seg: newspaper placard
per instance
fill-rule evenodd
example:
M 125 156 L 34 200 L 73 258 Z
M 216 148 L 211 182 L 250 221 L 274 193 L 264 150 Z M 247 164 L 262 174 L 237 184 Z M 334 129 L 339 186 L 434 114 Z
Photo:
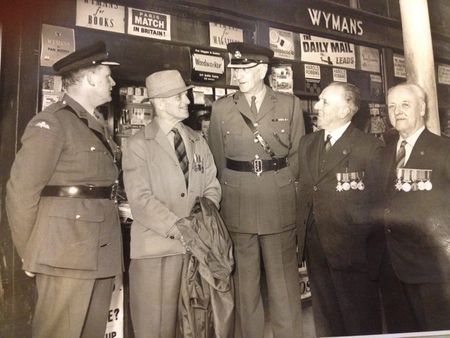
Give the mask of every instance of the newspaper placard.
M 270 47 L 274 52 L 275 57 L 287 59 L 294 60 L 295 54 L 293 35 L 293 32 L 283 30 L 275 28 L 269 27 Z
M 450 65 L 443 64 L 439 64 L 438 67 L 438 83 L 441 84 L 450 85 Z
M 42 38 L 42 47 L 41 51 L 40 62 L 41 66 L 51 67 L 53 64 L 62 58 L 75 51 L 75 46 L 74 29 L 63 27 L 44 24 L 42 26 L 41 40 Z
M 321 76 L 320 67 L 319 65 L 306 64 L 304 65 L 305 73 L 305 78 L 310 79 L 316 79 L 320 80 Z
M 148 11 L 132 8 L 128 8 L 128 25 L 127 29 L 128 34 L 157 39 L 164 40 L 171 40 L 171 16 L 166 14 Z
M 222 78 L 225 71 L 225 63 L 224 59 L 220 53 L 215 51 L 210 50 L 198 49 L 191 49 L 192 59 L 192 69 L 191 80 L 199 82 L 213 82 L 218 80 Z
M 108 31 L 121 33 L 125 33 L 125 7 L 107 1 L 85 0 L 77 0 L 76 13 L 76 25 L 79 26 Z
M 243 30 L 239 28 L 233 27 L 212 22 L 209 23 L 210 45 L 212 47 L 226 49 L 227 44 L 231 42 L 243 42 Z
M 406 71 L 405 60 L 404 56 L 398 54 L 394 54 L 393 57 L 394 71 L 394 75 L 395 77 L 406 78 Z
M 271 86 L 273 90 L 283 92 L 293 93 L 293 74 L 291 65 L 280 65 L 278 66 L 273 66 L 271 70 Z
M 347 72 L 345 69 L 337 68 L 333 68 L 333 81 L 342 82 L 347 82 Z
M 355 50 L 354 44 L 346 42 L 328 39 L 306 34 L 300 34 L 301 54 L 301 61 L 316 63 L 343 68 L 356 69 Z
M 108 316 L 105 334 L 105 338 L 124 338 L 124 333 L 123 329 L 124 325 L 124 305 L 123 307 L 124 300 L 124 294 L 122 278 L 121 276 L 116 276 L 114 283 L 114 287 L 111 299 L 110 308 Z
M 362 46 L 358 46 L 359 50 L 359 54 L 360 64 L 361 70 L 366 71 L 378 73 L 380 72 L 380 58 L 379 51 L 378 49 Z

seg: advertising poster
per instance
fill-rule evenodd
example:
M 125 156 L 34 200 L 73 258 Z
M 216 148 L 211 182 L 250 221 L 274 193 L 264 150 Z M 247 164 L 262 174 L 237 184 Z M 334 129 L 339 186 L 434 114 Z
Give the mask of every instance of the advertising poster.
M 223 56 L 218 52 L 210 50 L 198 49 L 191 48 L 192 63 L 192 67 L 191 80 L 198 82 L 213 82 L 223 78 L 225 71 L 225 61 Z
M 142 10 L 133 8 L 128 8 L 128 34 L 157 39 L 164 40 L 171 40 L 171 25 L 170 23 L 171 19 L 170 15 Z
M 123 321 L 124 321 L 123 307 L 124 301 L 124 292 L 123 288 L 122 277 L 115 277 L 114 287 L 111 299 L 110 308 L 108 315 L 107 323 L 106 327 L 105 338 L 123 338 L 124 336 L 123 329 L 124 325 Z
M 293 32 L 283 30 L 270 27 L 269 30 L 270 43 L 270 47 L 274 52 L 274 56 L 278 58 L 282 58 L 287 59 L 294 60 L 295 55 L 293 35 Z
M 81 0 L 77 0 L 76 13 L 76 25 L 89 28 L 121 33 L 125 33 L 125 7 L 106 1 Z
M 291 65 L 278 65 L 280 66 L 275 66 L 271 68 L 271 86 L 273 90 L 282 92 L 293 93 L 293 74 Z
M 347 82 L 347 71 L 344 69 L 337 68 L 333 68 L 333 81 L 340 82 Z
M 359 55 L 360 69 L 364 71 L 379 73 L 380 71 L 380 58 L 379 51 L 378 49 L 362 46 L 358 46 L 359 50 Z
M 231 42 L 243 42 L 243 31 L 242 29 L 224 25 L 216 23 L 210 22 L 209 24 L 210 42 L 210 46 L 218 48 L 226 49 L 226 45 Z
M 398 54 L 394 54 L 393 56 L 394 72 L 394 76 L 397 77 L 402 78 L 406 78 L 406 71 L 405 60 L 404 56 Z
M 41 66 L 51 67 L 53 64 L 62 58 L 75 51 L 75 46 L 74 29 L 63 27 L 43 24 L 41 33 L 42 45 L 40 60 Z
M 346 42 L 328 39 L 306 34 L 300 34 L 301 54 L 301 61 L 316 63 L 343 68 L 356 69 L 355 50 L 354 44 Z
M 450 85 L 450 65 L 443 64 L 439 64 L 438 67 L 438 83 L 441 84 Z

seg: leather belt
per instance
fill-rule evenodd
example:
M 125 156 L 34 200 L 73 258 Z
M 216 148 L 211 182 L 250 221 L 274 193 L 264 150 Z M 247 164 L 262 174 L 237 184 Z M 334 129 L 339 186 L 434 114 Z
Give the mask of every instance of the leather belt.
M 49 185 L 45 186 L 41 193 L 41 196 L 46 197 L 71 197 L 76 198 L 99 199 L 104 199 L 117 200 L 117 192 L 118 184 L 114 184 L 110 186 L 99 186 L 83 185 L 71 186 L 53 185 Z
M 253 172 L 259 176 L 263 172 L 274 170 L 279 170 L 288 166 L 288 160 L 285 156 L 284 158 L 274 158 L 269 160 L 265 160 L 257 159 L 250 161 L 239 161 L 233 160 L 226 158 L 226 167 L 232 170 L 244 172 Z

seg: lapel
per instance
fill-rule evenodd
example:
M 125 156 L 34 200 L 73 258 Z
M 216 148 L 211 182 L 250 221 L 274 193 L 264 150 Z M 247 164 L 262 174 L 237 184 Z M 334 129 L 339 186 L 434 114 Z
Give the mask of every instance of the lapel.
M 423 166 L 424 160 L 423 162 L 424 156 L 428 155 L 429 149 L 432 149 L 428 141 L 430 132 L 426 128 L 418 138 L 413 148 L 409 158 L 405 166 L 407 168 L 414 168 L 419 169 Z
M 323 148 L 324 140 L 324 130 L 320 130 L 312 134 L 312 139 L 310 143 L 306 147 L 305 153 L 310 155 L 310 161 L 308 161 L 308 167 L 312 178 L 314 183 L 318 181 L 320 158 L 320 153 Z
M 338 140 L 330 149 L 326 155 L 326 161 L 322 173 L 319 173 L 318 180 L 319 181 L 325 177 L 330 171 L 344 160 L 349 156 L 352 150 L 352 135 L 355 127 L 351 123 L 348 127 L 344 133 Z M 322 142 L 324 142 L 323 139 L 323 132 L 322 135 Z
M 167 137 L 158 124 L 157 119 L 154 119 L 144 127 L 144 135 L 145 139 L 152 140 L 158 143 L 162 150 L 174 161 L 178 164 L 178 160 L 177 158 L 174 149 L 170 143 Z

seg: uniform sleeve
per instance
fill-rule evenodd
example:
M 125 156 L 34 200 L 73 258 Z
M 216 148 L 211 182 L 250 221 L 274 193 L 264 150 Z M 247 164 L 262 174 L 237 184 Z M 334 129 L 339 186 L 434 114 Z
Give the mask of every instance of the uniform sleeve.
M 202 137 L 202 145 L 206 148 L 205 165 L 205 188 L 203 192 L 203 196 L 213 201 L 217 208 L 219 209 L 219 205 L 221 198 L 221 187 L 219 182 L 217 178 L 217 172 L 212 153 L 211 152 L 206 142 Z
M 64 136 L 63 129 L 59 121 L 52 115 L 48 113 L 39 113 L 28 125 L 22 138 L 22 147 L 17 154 L 11 170 L 10 178 L 7 184 L 6 201 L 6 209 L 14 243 L 19 254 L 22 258 L 25 253 L 26 247 L 36 221 L 41 192 L 51 178 L 53 174 L 64 145 Z
M 295 178 L 298 178 L 299 170 L 299 160 L 298 149 L 300 140 L 303 135 L 305 135 L 305 127 L 304 122 L 303 113 L 301 109 L 300 102 L 299 98 L 294 97 L 293 104 L 293 109 L 291 131 L 291 148 L 289 152 L 288 156 L 290 167 Z
M 124 180 L 125 190 L 131 207 L 133 218 L 138 221 L 141 225 L 146 227 L 164 237 L 174 236 L 178 238 L 181 236 L 175 224 L 180 218 L 176 215 L 165 205 L 158 200 L 154 194 L 148 178 L 150 174 L 145 158 L 145 149 L 140 140 L 129 140 L 126 146 L 123 150 L 122 159 L 123 176 Z
M 220 178 L 223 170 L 225 167 L 225 156 L 223 140 L 222 133 L 222 127 L 220 118 L 219 113 L 220 107 L 218 103 L 214 103 L 212 109 L 210 124 L 208 134 L 208 139 L 210 148 L 213 155 L 216 166 L 218 173 L 218 177 Z

